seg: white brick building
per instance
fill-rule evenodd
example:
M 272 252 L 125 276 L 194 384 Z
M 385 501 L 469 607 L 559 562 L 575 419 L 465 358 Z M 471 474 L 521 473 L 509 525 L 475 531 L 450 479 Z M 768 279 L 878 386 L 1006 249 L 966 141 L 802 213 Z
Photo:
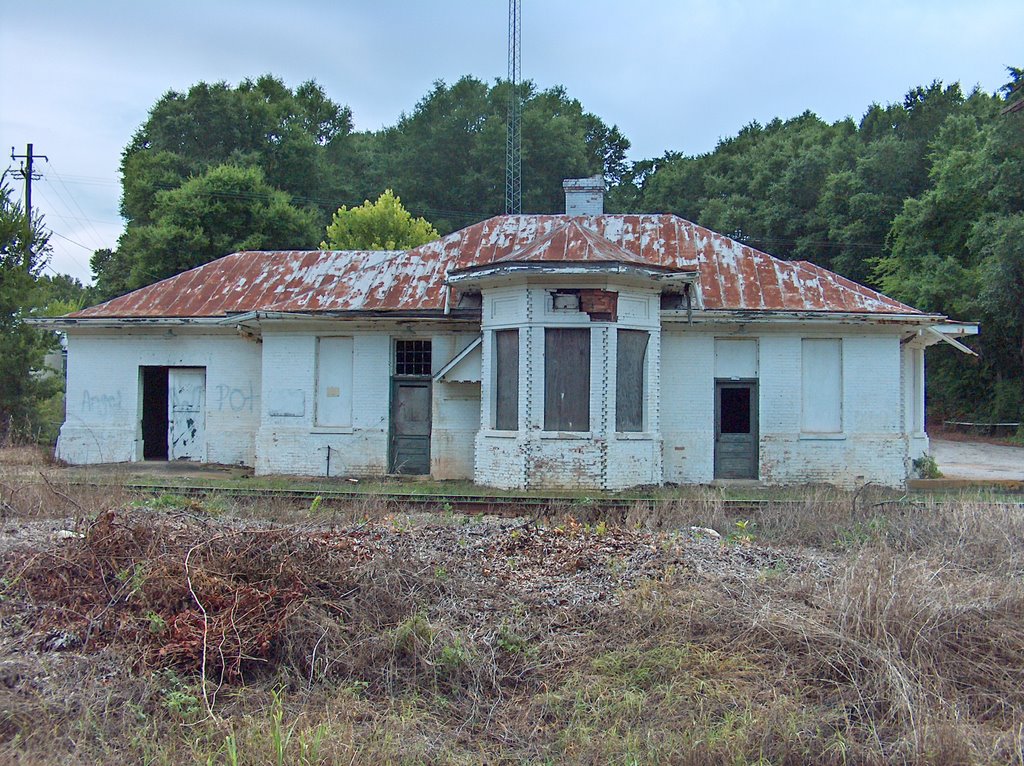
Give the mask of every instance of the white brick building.
M 253 465 L 257 472 L 341 476 L 418 473 L 506 488 L 575 487 L 618 489 L 635 485 L 749 479 L 769 484 L 808 482 L 901 485 L 928 443 L 924 428 L 924 347 L 977 329 L 918 311 L 806 262 L 784 262 L 671 215 L 602 215 L 599 178 L 566 181 L 568 215 L 495 217 L 413 250 L 393 252 L 240 252 L 122 297 L 47 323 L 66 332 L 68 343 L 67 415 L 56 455 L 71 464 L 177 459 Z

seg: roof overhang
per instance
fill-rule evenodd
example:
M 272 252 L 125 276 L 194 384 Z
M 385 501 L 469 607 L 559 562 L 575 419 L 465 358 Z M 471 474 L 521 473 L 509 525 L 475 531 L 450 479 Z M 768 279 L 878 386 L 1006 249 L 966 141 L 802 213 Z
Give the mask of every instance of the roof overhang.
M 498 262 L 470 267 L 449 272 L 446 276 L 446 283 L 450 286 L 474 284 L 512 276 L 531 277 L 543 276 L 564 277 L 586 276 L 639 278 L 646 282 L 656 282 L 664 285 L 696 283 L 700 274 L 696 270 L 688 271 L 655 266 L 645 266 L 621 262 L 596 261 L 592 262 L 570 261 L 536 261 L 532 262 Z
M 922 332 L 925 346 L 928 346 L 943 342 L 964 353 L 974 356 L 979 356 L 975 351 L 956 339 L 956 337 L 964 337 L 970 335 L 977 335 L 979 331 L 979 324 L 952 322 L 947 322 L 942 324 L 925 327 Z
M 214 328 L 222 325 L 223 317 L 77 317 L 64 316 L 60 317 L 30 317 L 25 320 L 27 324 L 49 330 L 62 331 L 77 329 L 114 329 L 130 327 L 139 327 L 170 328 L 181 327 Z
M 475 338 L 467 345 L 434 375 L 432 379 L 436 382 L 441 381 L 466 358 L 476 349 L 482 345 L 482 335 Z
M 406 321 L 450 321 L 455 320 L 480 321 L 480 309 L 453 309 L 448 312 L 441 310 L 403 311 L 369 311 L 365 310 L 304 312 L 254 311 L 232 314 L 217 318 L 217 323 L 222 326 L 257 325 L 263 322 L 315 322 L 329 320 L 373 320 L 388 319 Z
M 690 314 L 685 310 L 673 310 L 660 311 L 662 321 L 667 323 L 682 322 L 690 324 L 712 323 L 757 324 L 784 324 L 801 325 L 818 324 L 828 326 L 839 324 L 868 324 L 880 326 L 932 326 L 942 322 L 946 318 L 940 315 L 808 311 L 697 310 Z

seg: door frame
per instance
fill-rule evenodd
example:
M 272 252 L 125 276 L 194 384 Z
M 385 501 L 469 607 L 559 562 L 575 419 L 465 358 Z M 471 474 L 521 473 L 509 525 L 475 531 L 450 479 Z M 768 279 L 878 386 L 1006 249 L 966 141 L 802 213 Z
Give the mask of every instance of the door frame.
M 403 473 L 397 470 L 397 436 L 395 428 L 395 406 L 398 388 L 403 385 L 426 388 L 428 397 L 427 408 L 426 460 L 427 469 L 423 474 L 406 474 L 430 476 L 432 431 L 433 380 L 429 377 L 421 376 L 392 376 L 391 381 L 389 402 L 388 473 L 392 474 Z
M 714 417 L 713 456 L 713 477 L 717 480 L 724 477 L 719 476 L 719 440 L 721 436 L 721 391 L 726 388 L 744 388 L 750 390 L 750 434 L 752 441 L 752 475 L 741 478 L 756 480 L 760 478 L 759 411 L 759 381 L 755 378 L 734 379 L 730 378 L 715 378 L 714 383 Z

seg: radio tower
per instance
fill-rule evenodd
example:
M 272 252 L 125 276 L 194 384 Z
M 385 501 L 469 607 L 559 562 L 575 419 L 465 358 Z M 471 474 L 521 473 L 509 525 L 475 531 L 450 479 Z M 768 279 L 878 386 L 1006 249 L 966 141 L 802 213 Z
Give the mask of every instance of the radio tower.
M 507 127 L 506 158 L 505 209 L 507 215 L 522 213 L 521 163 L 521 101 L 519 91 L 521 72 L 521 22 L 520 9 L 518 0 L 509 0 L 508 45 L 508 70 L 509 92 Z

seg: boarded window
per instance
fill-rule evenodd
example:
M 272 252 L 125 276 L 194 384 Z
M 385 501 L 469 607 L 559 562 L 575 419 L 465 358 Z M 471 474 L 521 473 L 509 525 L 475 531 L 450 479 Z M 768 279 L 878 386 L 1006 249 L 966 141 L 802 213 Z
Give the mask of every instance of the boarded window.
M 317 426 L 350 426 L 352 422 L 352 338 L 324 337 L 319 339 L 317 359 L 317 399 L 316 416 Z
M 646 354 L 649 338 L 649 332 L 634 330 L 618 330 L 617 335 L 616 427 L 617 432 L 638 432 L 643 430 L 644 377 Z
M 519 358 L 519 331 L 515 329 L 495 331 L 494 336 L 495 370 L 495 430 L 518 430 Z
M 395 350 L 396 355 L 395 374 L 401 376 L 428 376 L 432 374 L 431 340 L 397 340 Z
M 803 339 L 802 344 L 802 431 L 809 433 L 840 433 L 842 429 L 842 348 L 840 339 Z
M 545 328 L 545 404 L 544 429 L 551 431 L 589 431 L 590 411 L 590 329 L 567 329 Z

